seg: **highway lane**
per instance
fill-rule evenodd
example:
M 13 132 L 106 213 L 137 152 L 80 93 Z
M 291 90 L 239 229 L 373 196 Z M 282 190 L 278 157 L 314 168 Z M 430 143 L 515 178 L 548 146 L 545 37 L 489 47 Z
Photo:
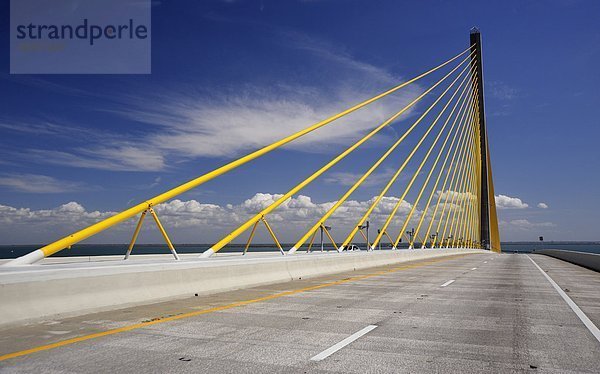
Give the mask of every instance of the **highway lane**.
M 130 330 L 0 361 L 1 372 L 215 372 L 353 372 L 521 372 L 532 371 L 555 372 L 597 372 L 600 367 L 600 344 L 526 255 L 486 254 L 465 256 L 375 269 L 183 300 L 1 330 L 0 355 L 88 334 L 117 328 L 172 315 L 181 316 L 210 308 L 217 310 L 176 320 L 141 326 Z M 552 258 L 530 255 L 569 294 L 594 323 L 598 324 L 600 294 L 592 289 L 600 283 L 600 274 Z M 228 306 L 243 300 L 257 300 L 240 306 Z

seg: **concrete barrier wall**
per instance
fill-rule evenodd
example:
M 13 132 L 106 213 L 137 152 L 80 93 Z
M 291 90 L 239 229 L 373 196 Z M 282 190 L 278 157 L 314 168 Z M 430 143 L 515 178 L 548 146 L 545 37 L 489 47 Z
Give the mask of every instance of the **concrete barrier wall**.
M 300 278 L 306 278 L 429 258 L 471 253 L 490 253 L 486 251 L 461 249 L 437 250 L 390 251 L 300 254 L 291 256 L 235 256 L 198 260 L 168 261 L 165 257 L 142 260 L 143 255 L 129 262 L 117 261 L 75 262 L 68 260 L 52 259 L 53 264 L 24 266 L 19 268 L 2 268 L 0 275 L 0 325 L 17 324 L 47 318 L 54 318 L 78 315 L 164 301 L 171 299 L 190 297 L 196 294 L 208 294 L 267 284 L 285 282 Z
M 534 253 L 541 254 L 553 257 L 590 269 L 595 271 L 600 272 L 600 254 L 596 254 L 592 253 L 571 251 L 566 250 L 550 249 L 545 249 L 541 250 L 535 250 Z

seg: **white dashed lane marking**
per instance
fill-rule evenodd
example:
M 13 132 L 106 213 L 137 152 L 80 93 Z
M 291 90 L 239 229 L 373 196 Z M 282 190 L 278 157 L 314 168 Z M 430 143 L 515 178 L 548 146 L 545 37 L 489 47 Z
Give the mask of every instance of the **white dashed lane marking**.
M 377 328 L 377 325 L 370 325 L 353 334 L 320 353 L 309 359 L 312 361 L 320 361 L 328 357 L 356 340 L 376 328 Z

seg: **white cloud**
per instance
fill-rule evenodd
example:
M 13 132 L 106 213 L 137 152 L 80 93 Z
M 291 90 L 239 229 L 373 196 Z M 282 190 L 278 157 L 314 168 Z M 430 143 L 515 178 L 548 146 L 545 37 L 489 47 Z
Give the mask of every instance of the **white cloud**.
M 4 186 L 13 191 L 29 193 L 58 193 L 79 191 L 81 190 L 88 189 L 83 183 L 59 180 L 49 176 L 33 174 L 8 174 L 4 175 L 0 175 L 0 186 Z
M 446 201 L 450 202 L 454 200 L 455 203 L 460 202 L 465 200 L 472 200 L 476 199 L 476 196 L 470 192 L 466 192 L 450 191 L 449 190 L 442 192 L 441 190 L 437 190 L 435 195 L 435 199 L 441 198 L 442 202 Z
M 144 143 L 167 154 L 183 157 L 230 157 L 261 147 L 292 134 L 345 109 L 340 103 L 353 103 L 359 98 L 367 98 L 377 91 L 363 88 L 362 92 L 339 86 L 331 92 L 310 87 L 279 87 L 267 89 L 254 86 L 238 92 L 209 97 L 196 94 L 171 92 L 161 96 L 147 97 L 142 100 L 132 101 L 130 108 L 121 110 L 120 114 L 136 121 L 146 123 L 158 130 L 150 133 Z M 358 135 L 378 125 L 409 102 L 416 94 L 416 88 L 410 86 L 394 96 L 368 106 L 295 141 L 285 147 L 306 152 L 330 152 L 329 145 L 346 145 L 356 140 Z M 390 80 L 380 87 L 388 87 L 399 82 Z
M 324 182 L 330 184 L 336 184 L 344 186 L 352 186 L 357 180 L 363 176 L 364 172 L 359 173 L 347 172 L 331 172 L 324 178 Z M 375 172 L 370 175 L 361 185 L 366 187 L 371 186 L 379 186 L 383 187 L 391 178 L 394 174 L 395 170 L 388 168 L 380 172 Z
M 520 198 L 507 196 L 502 194 L 495 196 L 495 201 L 497 209 L 523 209 L 528 208 L 528 204 L 523 202 Z
M 55 123 L 45 120 L 40 120 L 33 122 L 12 122 L 5 119 L 0 123 L 0 129 L 7 131 L 19 133 L 40 135 L 66 138 L 81 137 L 90 137 L 97 138 L 99 134 L 97 131 L 84 128 L 81 127 Z
M 76 202 L 69 202 L 58 207 L 51 209 L 34 210 L 29 208 L 17 208 L 9 206 L 0 205 L 0 221 L 4 227 L 2 228 L 8 231 L 16 229 L 20 226 L 26 228 L 25 236 L 29 230 L 34 231 L 38 228 L 42 227 L 46 230 L 53 227 L 59 227 L 64 225 L 71 226 L 78 226 L 89 225 L 101 219 L 106 218 L 114 214 L 114 212 L 87 211 L 82 205 Z M 27 235 L 23 239 L 27 240 Z
M 206 242 L 215 241 L 283 195 L 264 193 L 257 193 L 252 197 L 238 204 L 217 205 L 192 200 L 184 201 L 176 199 L 154 207 L 174 242 Z M 33 240 L 46 241 L 54 240 L 115 214 L 114 212 L 89 211 L 77 202 L 70 202 L 56 208 L 38 210 L 0 205 L 0 238 L 17 243 L 29 243 Z M 325 213 L 335 202 L 316 203 L 309 196 L 300 195 L 287 201 L 266 217 L 283 241 L 292 241 L 297 239 Z M 374 201 L 374 197 L 366 201 L 347 200 L 330 218 L 327 223 L 332 226 L 338 240 L 347 235 L 356 222 Z M 398 201 L 397 197 L 383 197 L 369 219 L 373 227 L 380 227 Z M 127 242 L 135 225 L 135 219 L 131 219 L 106 233 L 100 242 Z M 390 235 L 400 228 L 412 206 L 403 200 L 389 229 Z M 151 234 L 141 241 L 162 242 L 152 222 L 146 222 L 143 231 Z M 416 223 L 421 213 L 417 209 L 410 224 Z M 263 231 L 256 239 L 270 241 Z M 238 240 L 244 240 L 247 234 L 243 234 Z M 32 238 L 31 233 L 37 235 Z
M 166 215 L 166 220 L 177 226 L 194 225 L 192 218 L 208 217 L 204 222 L 218 226 L 243 221 L 258 213 L 283 196 L 282 194 L 256 193 L 255 195 L 239 204 L 227 204 L 223 206 L 211 204 L 202 204 L 195 200 L 186 201 L 174 200 L 158 206 L 157 210 L 161 215 Z M 319 203 L 313 202 L 310 196 L 300 195 L 294 198 L 289 199 L 266 217 L 271 222 L 275 222 L 310 225 L 325 214 L 335 203 L 335 201 Z M 330 223 L 335 226 L 343 226 L 355 223 L 374 201 L 375 197 L 366 201 L 349 200 L 342 204 L 330 218 Z M 381 222 L 385 220 L 399 199 L 395 197 L 384 197 L 373 212 L 371 220 Z M 397 211 L 397 221 L 406 217 L 412 206 L 404 200 Z
M 148 186 L 148 188 L 152 188 L 155 187 L 161 183 L 162 179 L 160 176 L 153 179 L 155 180 Z
M 124 171 L 153 171 L 165 169 L 165 160 L 163 154 L 158 150 L 147 147 L 141 147 L 126 143 L 113 142 L 111 146 L 94 146 L 88 149 L 77 149 L 69 152 L 48 150 L 29 150 L 28 154 L 33 161 L 58 165 L 105 170 Z
M 303 52 L 317 75 L 321 74 L 317 86 L 308 86 L 295 82 L 264 86 L 237 84 L 233 87 L 220 87 L 218 91 L 186 90 L 180 83 L 177 89 L 162 88 L 113 99 L 121 104 L 117 107 L 98 109 L 144 124 L 144 134 L 117 133 L 92 135 L 85 130 L 78 131 L 86 143 L 80 146 L 58 150 L 34 149 L 28 150 L 27 155 L 37 162 L 76 167 L 123 171 L 158 171 L 182 159 L 202 157 L 234 157 L 263 146 L 307 127 L 404 80 L 386 70 L 353 58 L 350 54 L 332 45 L 299 34 L 289 33 L 282 38 L 282 46 Z M 407 104 L 423 90 L 416 82 L 399 91 L 297 140 L 285 147 L 305 152 L 330 152 L 334 149 L 340 149 L 357 140 L 360 135 L 375 127 Z M 63 136 L 75 127 L 44 123 L 28 126 L 6 124 L 1 126 L 18 131 L 32 131 L 39 128 L 50 136 Z M 373 144 L 392 134 L 391 130 L 382 132 L 367 144 Z M 401 119 L 411 114 L 409 109 Z M 324 66 L 329 73 L 323 74 Z
M 546 203 L 542 202 L 541 202 L 537 204 L 537 207 L 541 209 L 548 209 L 549 207 Z
M 521 91 L 514 87 L 512 87 L 507 84 L 503 82 L 497 81 L 490 81 L 486 86 L 487 92 L 493 97 L 502 100 L 509 101 L 521 97 Z
M 68 139 L 69 144 L 84 144 L 66 150 L 30 149 L 24 153 L 30 160 L 40 163 L 106 170 L 125 171 L 151 171 L 165 169 L 165 159 L 162 151 L 145 145 L 140 146 L 139 141 L 127 141 L 127 134 L 119 134 L 96 128 L 87 128 L 83 126 L 41 120 L 26 122 L 11 122 L 4 119 L 0 124 L 1 130 L 26 134 L 33 134 L 60 139 Z
M 527 231 L 535 229 L 546 228 L 556 227 L 555 223 L 549 222 L 532 222 L 526 219 L 518 219 L 512 220 L 507 222 L 502 220 L 501 225 L 504 226 L 509 226 L 518 229 Z

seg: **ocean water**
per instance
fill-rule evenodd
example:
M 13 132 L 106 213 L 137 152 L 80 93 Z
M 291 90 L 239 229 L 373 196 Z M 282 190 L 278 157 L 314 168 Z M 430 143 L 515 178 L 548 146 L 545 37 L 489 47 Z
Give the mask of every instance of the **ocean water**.
M 529 253 L 535 250 L 544 249 L 558 249 L 585 252 L 596 253 L 600 254 L 600 242 L 507 242 L 502 244 L 502 248 L 503 252 L 515 253 Z M 54 256 L 83 256 L 106 255 L 124 255 L 127 248 L 127 244 L 80 244 L 59 252 Z M 21 256 L 41 247 L 38 243 L 37 245 L 4 245 L 0 246 L 0 259 L 13 258 Z M 137 244 L 132 252 L 135 254 L 151 254 L 170 253 L 168 247 L 163 244 Z M 204 251 L 210 247 L 210 244 L 174 244 L 178 253 L 199 253 Z M 255 244 L 250 247 L 249 251 L 279 251 L 273 244 Z M 222 249 L 221 252 L 242 252 L 245 246 L 241 244 L 232 244 Z M 292 244 L 282 244 L 284 250 L 291 248 Z M 324 246 L 325 250 L 333 250 L 333 246 L 329 244 Z M 313 246 L 313 251 L 320 251 L 320 245 Z M 366 249 L 364 244 L 359 244 L 362 250 Z M 306 250 L 305 246 L 302 250 Z

